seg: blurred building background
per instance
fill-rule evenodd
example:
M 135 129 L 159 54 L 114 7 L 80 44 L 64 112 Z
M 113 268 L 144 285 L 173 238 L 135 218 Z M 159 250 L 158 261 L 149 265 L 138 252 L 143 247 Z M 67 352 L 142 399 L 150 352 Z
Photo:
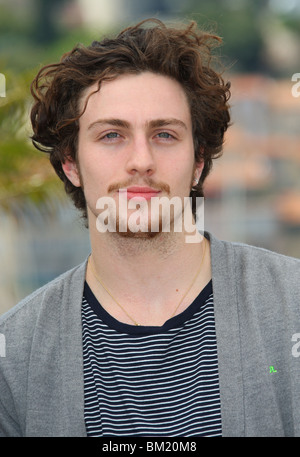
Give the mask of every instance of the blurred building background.
M 220 238 L 257 245 L 300 258 L 300 0 L 138 0 L 0 0 L 0 72 L 5 78 L 5 98 L 0 91 L 0 312 L 4 312 L 33 290 L 80 262 L 88 255 L 90 249 L 87 229 L 77 213 L 65 197 L 61 184 L 42 153 L 38 153 L 31 145 L 28 115 L 31 101 L 29 86 L 33 77 L 42 65 L 55 61 L 78 42 L 87 43 L 147 17 L 156 17 L 166 20 L 196 20 L 200 26 L 214 30 L 225 40 L 220 53 L 226 68 L 224 76 L 232 81 L 232 126 L 227 133 L 223 156 L 216 163 L 206 185 L 205 228 Z

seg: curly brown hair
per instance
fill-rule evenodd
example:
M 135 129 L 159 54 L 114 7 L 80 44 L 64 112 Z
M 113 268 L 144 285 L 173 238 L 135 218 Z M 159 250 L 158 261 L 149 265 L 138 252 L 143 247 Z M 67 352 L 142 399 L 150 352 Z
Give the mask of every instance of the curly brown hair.
M 157 19 L 147 19 L 134 26 L 127 27 L 115 37 L 92 42 L 89 46 L 78 45 L 63 55 L 58 63 L 46 65 L 37 74 L 31 85 L 31 92 L 35 100 L 31 113 L 31 119 L 33 130 L 32 141 L 36 148 L 49 154 L 51 163 L 57 174 L 64 183 L 66 193 L 70 195 L 76 207 L 82 211 L 84 217 L 87 218 L 86 202 L 82 188 L 74 186 L 65 175 L 62 164 L 67 157 L 77 162 L 77 143 L 79 128 L 79 119 L 86 107 L 87 101 L 83 110 L 79 111 L 79 101 L 84 90 L 97 82 L 99 91 L 102 80 L 111 80 L 123 74 L 137 74 L 148 71 L 173 78 L 181 84 L 187 96 L 190 106 L 193 130 L 193 137 L 196 162 L 204 160 L 204 166 L 198 186 L 192 188 L 190 193 L 195 211 L 195 197 L 203 195 L 203 184 L 212 167 L 212 161 L 221 155 L 224 139 L 224 134 L 230 123 L 230 118 L 228 101 L 230 97 L 230 82 L 225 83 L 221 73 L 212 68 L 213 50 L 223 41 L 217 35 L 199 30 L 194 20 L 187 24 L 168 26 Z

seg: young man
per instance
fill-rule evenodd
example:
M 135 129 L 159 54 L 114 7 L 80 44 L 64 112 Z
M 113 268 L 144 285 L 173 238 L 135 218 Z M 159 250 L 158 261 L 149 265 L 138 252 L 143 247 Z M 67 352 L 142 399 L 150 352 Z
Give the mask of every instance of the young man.
M 203 183 L 211 168 L 212 162 L 221 152 L 224 134 L 229 124 L 229 86 L 210 65 L 212 48 L 220 38 L 197 30 L 194 23 L 186 27 L 168 27 L 157 20 L 144 22 L 123 31 L 115 38 L 107 38 L 88 47 L 78 46 L 58 63 L 42 68 L 31 86 L 35 101 L 32 111 L 33 143 L 49 154 L 51 162 L 77 207 L 87 219 L 91 242 L 91 254 L 87 261 L 32 294 L 1 318 L 0 333 L 5 336 L 6 354 L 0 361 L 0 435 L 9 436 L 300 436 L 299 338 L 300 261 L 258 248 L 217 240 L 212 234 L 193 231 L 193 242 L 187 242 L 191 231 L 184 222 L 187 215 L 195 217 L 196 198 L 203 196 Z

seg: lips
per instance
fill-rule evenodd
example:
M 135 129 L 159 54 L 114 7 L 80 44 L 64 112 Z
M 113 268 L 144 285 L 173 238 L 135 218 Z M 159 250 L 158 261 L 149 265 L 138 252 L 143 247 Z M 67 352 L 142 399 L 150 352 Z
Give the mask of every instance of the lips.
M 127 190 L 127 199 L 136 198 L 143 198 L 147 200 L 158 195 L 161 192 L 157 190 L 150 187 L 144 186 L 132 186 L 126 189 L 120 189 L 119 192 L 126 192 Z

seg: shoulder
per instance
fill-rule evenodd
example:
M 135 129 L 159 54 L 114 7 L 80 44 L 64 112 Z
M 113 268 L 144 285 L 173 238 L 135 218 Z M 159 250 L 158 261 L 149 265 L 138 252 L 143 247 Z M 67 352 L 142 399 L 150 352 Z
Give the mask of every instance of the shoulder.
M 25 431 L 28 414 L 28 401 L 33 405 L 42 398 L 47 398 L 57 388 L 61 368 L 70 374 L 79 359 L 80 364 L 81 345 L 80 334 L 80 314 L 85 275 L 86 261 L 80 265 L 66 272 L 26 297 L 10 310 L 0 317 L 0 436 L 4 429 L 9 436 L 21 435 Z M 75 363 L 69 362 L 73 355 Z M 40 390 L 38 385 L 43 385 Z M 22 433 L 18 428 L 23 429 Z
M 259 247 L 240 243 L 232 242 L 231 244 L 235 260 L 239 265 L 243 265 L 245 269 L 247 267 L 254 269 L 254 271 L 258 269 L 261 273 L 268 270 L 274 273 L 277 271 L 284 275 L 288 276 L 292 272 L 299 275 L 300 271 L 300 259 L 285 255 Z
M 1 316 L 0 317 L 0 332 L 11 330 L 15 332 L 20 328 L 24 330 L 24 328 L 29 327 L 33 328 L 38 318 L 43 314 L 51 315 L 55 314 L 57 308 L 62 306 L 66 300 L 70 290 L 76 288 L 81 288 L 84 281 L 86 261 L 81 264 L 69 270 L 33 292 Z
M 269 250 L 264 248 L 236 242 L 225 242 L 231 245 L 234 252 L 236 256 L 244 260 L 248 258 L 255 262 L 259 263 L 263 262 L 264 264 L 268 263 L 276 265 L 290 265 L 294 267 L 300 267 L 300 259 L 282 254 L 274 251 Z
M 300 259 L 287 256 L 262 248 L 234 242 L 222 241 L 212 236 L 211 241 L 212 276 L 216 312 L 221 316 L 221 322 L 229 318 L 228 313 L 232 316 L 238 316 L 234 324 L 239 325 L 245 324 L 244 334 L 248 334 L 250 330 L 250 321 L 263 326 L 265 333 L 266 327 L 271 334 L 275 327 L 279 333 L 292 335 L 299 332 L 300 292 Z
M 299 279 L 300 273 L 300 259 L 288 256 L 259 247 L 253 246 L 247 244 L 220 240 L 210 235 L 211 245 L 212 261 L 217 271 L 228 269 L 239 279 L 246 279 L 249 281 L 259 283 L 277 283 L 283 285 L 292 285 L 300 290 L 300 283 Z
M 208 233 L 208 236 L 212 245 L 212 251 L 215 256 L 223 256 L 233 257 L 237 260 L 240 260 L 245 262 L 250 261 L 258 264 L 265 263 L 263 264 L 270 263 L 276 265 L 289 265 L 298 268 L 300 267 L 300 259 L 293 257 L 284 255 L 264 248 L 251 245 L 244 243 L 220 240 Z

